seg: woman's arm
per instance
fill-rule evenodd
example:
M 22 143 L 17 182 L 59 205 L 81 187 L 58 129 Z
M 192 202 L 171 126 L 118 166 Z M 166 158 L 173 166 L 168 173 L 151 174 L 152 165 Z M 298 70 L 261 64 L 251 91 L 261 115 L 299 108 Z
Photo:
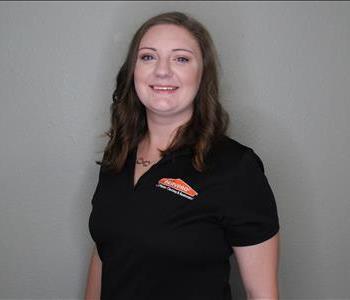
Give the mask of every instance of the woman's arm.
M 248 246 L 233 247 L 242 279 L 247 295 L 248 299 L 279 299 L 278 275 L 279 263 L 279 231 L 275 236 L 259 244 Z
M 85 296 L 84 298 L 85 300 L 100 299 L 101 283 L 101 276 L 102 264 L 95 245 L 94 245 L 91 257 L 88 275 L 87 282 L 87 284 L 85 292 Z

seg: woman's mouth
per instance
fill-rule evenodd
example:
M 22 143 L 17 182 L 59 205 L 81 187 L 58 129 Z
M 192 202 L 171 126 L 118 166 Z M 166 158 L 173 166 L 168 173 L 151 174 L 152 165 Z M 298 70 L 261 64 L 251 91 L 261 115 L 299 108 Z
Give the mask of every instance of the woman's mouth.
M 174 94 L 177 90 L 180 87 L 170 86 L 164 86 L 150 85 L 150 87 L 152 90 L 154 92 L 158 94 Z

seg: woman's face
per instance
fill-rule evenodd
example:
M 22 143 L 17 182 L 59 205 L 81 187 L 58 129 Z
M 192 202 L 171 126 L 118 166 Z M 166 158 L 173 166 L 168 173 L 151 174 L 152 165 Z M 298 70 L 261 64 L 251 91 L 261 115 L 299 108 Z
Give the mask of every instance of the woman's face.
M 198 43 L 187 30 L 179 26 L 171 24 L 162 24 L 151 27 L 144 35 L 140 43 L 138 55 L 134 73 L 134 82 L 136 91 L 140 100 L 149 112 L 164 116 L 187 115 L 192 114 L 193 108 L 193 100 L 197 93 L 201 80 L 203 64 L 201 52 Z M 168 91 L 160 90 L 156 90 L 157 87 L 177 87 L 176 90 Z

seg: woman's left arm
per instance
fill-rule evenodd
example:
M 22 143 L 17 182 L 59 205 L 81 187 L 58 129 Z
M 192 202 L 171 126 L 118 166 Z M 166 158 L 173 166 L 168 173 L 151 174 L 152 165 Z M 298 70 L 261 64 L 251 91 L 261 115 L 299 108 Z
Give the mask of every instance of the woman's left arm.
M 278 269 L 279 269 L 279 246 L 280 236 L 279 238 L 279 232 L 271 238 L 259 244 L 248 246 L 233 247 L 234 252 L 242 279 L 244 287 L 246 291 L 248 300 L 255 299 L 279 299 Z

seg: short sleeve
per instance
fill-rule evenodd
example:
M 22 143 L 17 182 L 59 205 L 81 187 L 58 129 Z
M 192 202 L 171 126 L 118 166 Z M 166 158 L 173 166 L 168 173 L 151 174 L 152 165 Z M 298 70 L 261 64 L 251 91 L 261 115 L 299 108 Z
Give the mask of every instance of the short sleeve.
M 236 169 L 232 171 L 232 175 L 230 183 L 229 194 L 222 202 L 221 213 L 221 224 L 224 230 L 226 238 L 231 246 L 246 246 L 260 243 L 274 236 L 279 230 L 279 220 L 275 198 L 272 190 L 265 175 L 263 163 L 253 149 L 249 148 L 243 155 Z

